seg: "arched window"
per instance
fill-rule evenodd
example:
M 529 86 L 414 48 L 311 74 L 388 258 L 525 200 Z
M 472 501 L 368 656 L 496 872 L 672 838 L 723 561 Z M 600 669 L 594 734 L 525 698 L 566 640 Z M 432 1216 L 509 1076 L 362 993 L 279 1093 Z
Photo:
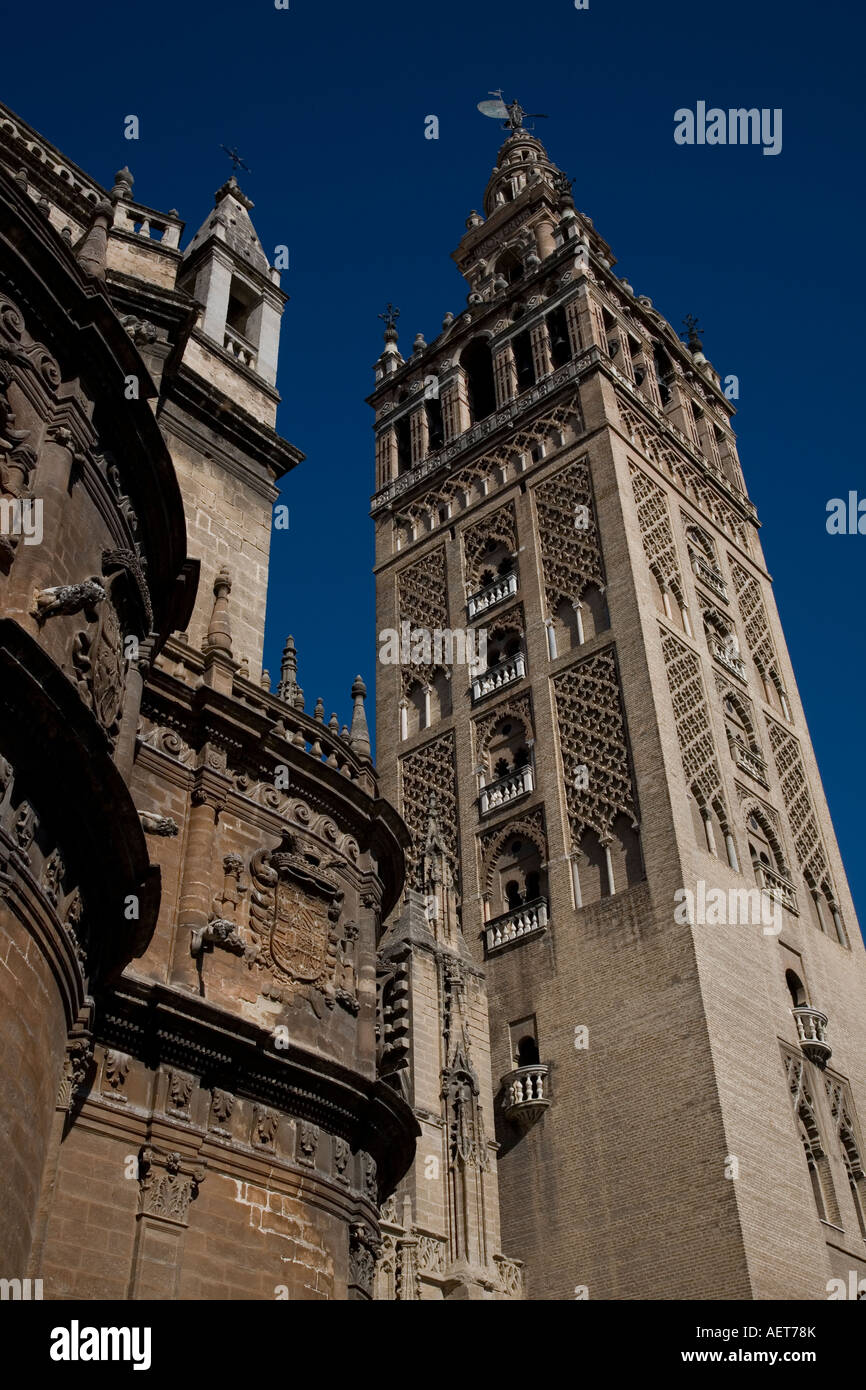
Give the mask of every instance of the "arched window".
M 404 414 L 395 424 L 395 432 L 397 451 L 398 474 L 404 474 L 412 468 L 411 452 L 411 436 L 410 423 L 408 414 Z
M 407 693 L 406 722 L 406 736 L 411 737 L 427 727 L 426 711 L 427 707 L 426 689 L 420 681 L 413 681 Z
M 815 1204 L 820 1220 L 839 1226 L 841 1222 L 828 1159 L 824 1151 L 816 1118 L 810 1097 L 804 1092 L 799 1104 L 797 1114 L 798 1130 L 806 1159 Z
M 540 1061 L 539 1050 L 536 1039 L 531 1036 L 524 1036 L 519 1040 L 516 1055 L 516 1060 L 519 1067 L 538 1065 Z
M 505 577 L 514 570 L 515 564 L 513 553 L 505 542 L 495 537 L 490 537 L 473 569 L 470 579 L 470 594 L 491 585 L 498 579 Z
M 844 1163 L 861 1236 L 866 1240 L 866 1179 L 853 1129 L 844 1117 L 839 1128 L 839 1133 Z
M 488 668 L 495 666 L 515 656 L 523 650 L 523 641 L 519 631 L 510 627 L 504 626 L 496 629 L 489 634 L 487 656 Z
M 535 370 L 530 333 L 525 331 L 516 336 L 511 340 L 517 379 L 517 389 L 518 395 L 535 384 Z
M 789 883 L 789 874 L 776 832 L 769 818 L 757 809 L 753 809 L 748 815 L 747 826 L 749 850 L 752 867 L 758 888 L 775 890 L 783 887 Z
M 538 900 L 546 897 L 546 878 L 541 866 L 541 857 L 535 843 L 519 834 L 504 843 L 495 866 L 493 899 L 490 904 L 492 918 L 535 904 Z
M 808 1002 L 804 985 L 802 981 L 793 969 L 787 969 L 785 977 L 787 986 L 792 999 L 793 1007 L 801 1007 L 806 1006 Z
M 451 714 L 451 681 L 447 672 L 440 669 L 430 678 L 430 724 L 435 723 Z
M 554 369 L 561 367 L 571 360 L 572 352 L 568 329 L 567 321 L 564 309 L 560 306 L 551 311 L 547 317 L 547 324 L 549 337 L 551 358 Z
M 507 249 L 499 258 L 496 264 L 496 274 L 503 277 L 510 284 L 514 284 L 524 276 L 524 267 L 522 262 L 513 250 Z
M 441 401 L 438 395 L 428 396 L 425 405 L 428 429 L 428 448 L 432 452 L 441 448 L 444 442 L 444 428 Z
M 489 417 L 496 410 L 496 400 L 492 359 L 488 341 L 484 338 L 475 338 L 464 350 L 461 356 L 461 364 L 465 373 L 470 416 L 472 422 L 476 423 Z
M 671 393 L 669 383 L 673 375 L 673 369 L 669 356 L 659 343 L 655 343 L 653 348 L 655 373 L 662 406 L 666 406 L 671 398 Z

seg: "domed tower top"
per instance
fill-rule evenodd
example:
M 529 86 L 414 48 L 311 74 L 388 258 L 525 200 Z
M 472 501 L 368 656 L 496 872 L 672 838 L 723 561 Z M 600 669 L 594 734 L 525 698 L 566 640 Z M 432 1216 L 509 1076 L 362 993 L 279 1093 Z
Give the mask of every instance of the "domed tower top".
M 496 166 L 487 185 L 484 197 L 484 209 L 487 217 L 491 216 L 498 208 L 514 200 L 527 184 L 543 178 L 553 186 L 560 172 L 550 159 L 544 146 L 540 140 L 521 126 L 514 128 L 500 149 Z

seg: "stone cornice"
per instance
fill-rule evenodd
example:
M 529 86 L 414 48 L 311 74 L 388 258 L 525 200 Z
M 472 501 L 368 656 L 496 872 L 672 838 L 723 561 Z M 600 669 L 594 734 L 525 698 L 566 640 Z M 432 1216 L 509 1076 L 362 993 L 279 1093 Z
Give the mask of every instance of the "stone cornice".
M 306 457 L 300 450 L 231 401 L 221 391 L 182 365 L 171 378 L 159 407 L 160 422 L 194 448 L 216 454 L 222 466 L 246 483 L 255 486 L 271 503 L 278 494 L 273 485 Z M 214 427 L 214 420 L 219 420 L 219 432 Z M 215 346 L 207 339 L 208 350 Z M 254 378 L 257 386 L 263 385 L 258 378 Z
M 289 1116 L 310 1121 L 345 1139 L 355 1149 L 363 1149 L 375 1158 L 383 1191 L 392 1191 L 414 1158 L 414 1139 L 421 1132 L 408 1104 L 384 1082 L 358 1073 L 334 1061 L 291 1044 L 285 1051 L 275 1051 L 271 1035 L 256 1025 L 191 994 L 127 975 L 99 1000 L 97 1038 L 103 1044 L 137 1057 L 153 1068 L 166 1061 L 199 1076 L 205 1085 L 219 1085 L 234 1094 L 272 1107 Z

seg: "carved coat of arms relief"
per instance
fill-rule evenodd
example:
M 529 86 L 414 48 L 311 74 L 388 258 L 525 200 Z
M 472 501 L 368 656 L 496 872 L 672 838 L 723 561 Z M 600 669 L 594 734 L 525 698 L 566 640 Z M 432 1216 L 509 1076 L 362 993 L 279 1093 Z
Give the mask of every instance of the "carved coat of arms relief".
M 258 851 L 252 858 L 249 926 L 257 948 L 256 964 L 272 973 L 275 985 L 290 998 L 298 991 L 316 990 L 329 1007 L 333 1007 L 337 994 L 336 978 L 340 938 L 339 922 L 344 895 L 333 876 L 320 866 L 315 855 L 304 852 L 298 836 L 284 830 L 282 841 L 276 849 Z

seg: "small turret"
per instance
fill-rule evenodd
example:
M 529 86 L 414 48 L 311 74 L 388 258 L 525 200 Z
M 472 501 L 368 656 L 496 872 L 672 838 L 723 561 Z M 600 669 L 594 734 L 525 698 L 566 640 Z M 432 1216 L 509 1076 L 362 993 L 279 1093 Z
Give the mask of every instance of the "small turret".
M 214 209 L 186 249 L 181 280 L 183 286 L 203 305 L 201 331 L 236 361 L 271 385 L 275 384 L 281 317 L 287 297 L 279 288 L 280 272 L 270 266 L 248 213 L 254 205 L 232 176 L 216 191 Z
M 366 696 L 366 685 L 359 674 L 353 684 L 351 692 L 354 704 L 349 738 L 350 745 L 360 759 L 372 761 L 372 753 L 364 703 Z

